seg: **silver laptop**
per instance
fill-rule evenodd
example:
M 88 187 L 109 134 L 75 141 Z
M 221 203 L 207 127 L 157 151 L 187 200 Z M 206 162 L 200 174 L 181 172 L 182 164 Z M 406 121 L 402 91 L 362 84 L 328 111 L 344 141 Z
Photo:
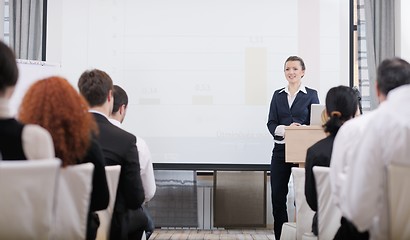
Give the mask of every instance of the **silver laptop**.
M 323 125 L 322 118 L 322 113 L 325 109 L 325 105 L 323 104 L 312 104 L 311 107 L 310 124 L 311 125 Z

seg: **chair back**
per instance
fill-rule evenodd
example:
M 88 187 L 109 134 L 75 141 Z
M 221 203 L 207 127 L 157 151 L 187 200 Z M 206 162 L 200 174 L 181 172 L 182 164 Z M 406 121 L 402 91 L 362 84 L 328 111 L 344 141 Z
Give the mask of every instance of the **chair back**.
M 296 227 L 297 227 L 296 222 L 285 222 L 282 226 L 282 231 L 281 233 L 280 240 L 296 240 L 296 234 L 297 236 Z
M 97 236 L 97 240 L 103 240 L 108 239 L 110 228 L 111 220 L 115 203 L 118 185 L 121 168 L 121 166 L 119 165 L 115 165 L 113 166 L 106 166 L 105 168 L 107 180 L 110 196 L 110 200 L 107 209 L 99 211 L 97 211 L 100 221 L 100 225 L 98 229 Z
M 53 239 L 85 239 L 86 235 L 88 214 L 91 196 L 92 186 L 92 179 L 94 167 L 93 163 L 83 163 L 83 164 L 67 166 L 61 170 L 58 187 L 55 212 L 55 219 L 53 231 Z
M 410 187 L 410 166 L 404 166 L 392 164 L 388 168 L 388 191 L 389 213 L 389 217 L 390 239 L 410 239 Z
M 305 187 L 305 168 L 292 167 L 292 172 L 294 187 L 295 194 L 296 214 L 296 229 L 297 233 L 296 238 L 298 240 L 302 240 L 302 235 L 306 232 L 311 232 L 312 226 L 312 221 L 314 213 L 310 208 L 306 200 L 304 191 Z
M 318 212 L 318 239 L 333 239 L 336 233 L 340 226 L 341 213 L 338 207 L 336 207 L 331 195 L 331 189 L 329 177 L 329 167 L 313 166 L 313 172 L 315 179 L 317 192 Z
M 53 215 L 54 198 L 57 184 L 58 174 L 61 163 L 60 159 L 48 159 L 46 160 L 8 161 L 0 161 L 0 239 L 49 239 Z

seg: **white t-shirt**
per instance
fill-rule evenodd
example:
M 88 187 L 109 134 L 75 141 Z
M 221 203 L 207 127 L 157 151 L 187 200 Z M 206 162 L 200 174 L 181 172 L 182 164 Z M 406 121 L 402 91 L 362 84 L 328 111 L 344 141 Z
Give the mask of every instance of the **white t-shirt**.
M 340 208 L 340 204 L 343 204 L 341 192 L 342 187 L 345 183 L 346 179 L 346 175 L 349 167 L 353 165 L 353 161 L 356 161 L 356 156 L 357 152 L 361 145 L 361 138 L 364 132 L 370 121 L 374 115 L 374 111 L 362 115 L 354 118 L 344 123 L 339 130 L 334 140 L 332 153 L 330 165 L 330 172 L 329 176 L 330 180 L 332 197 L 336 205 Z
M 140 137 L 136 136 L 137 140 L 136 145 L 137 145 L 140 167 L 140 172 L 142 183 L 144 190 L 145 198 L 144 202 L 150 201 L 155 194 L 156 190 L 155 178 L 154 174 L 151 154 L 147 144 L 146 144 L 145 140 Z M 114 125 L 121 128 L 121 123 L 115 119 L 109 118 L 109 121 Z

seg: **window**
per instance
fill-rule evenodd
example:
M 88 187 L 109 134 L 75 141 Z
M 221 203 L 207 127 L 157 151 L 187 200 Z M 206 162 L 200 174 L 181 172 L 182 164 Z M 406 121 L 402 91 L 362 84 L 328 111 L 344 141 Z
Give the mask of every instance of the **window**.
M 355 52 L 356 56 L 355 58 L 357 63 L 357 76 L 356 85 L 359 89 L 362 95 L 362 107 L 364 112 L 370 111 L 370 83 L 368 70 L 366 38 L 365 23 L 365 17 L 364 0 L 354 0 L 357 1 L 356 5 L 357 19 L 356 44 L 356 48 Z
M 0 16 L 4 16 L 2 29 L 4 38 L 4 42 L 10 46 L 14 51 L 16 58 L 20 59 L 37 60 L 45 60 L 46 20 L 47 0 L 5 0 L 0 2 L 4 4 L 3 12 Z
M 361 104 L 363 112 L 370 111 L 370 83 L 369 79 L 367 57 L 366 40 L 365 23 L 364 0 L 351 0 L 351 57 L 351 80 L 350 82 L 351 86 L 356 87 L 360 92 L 362 97 L 361 100 Z

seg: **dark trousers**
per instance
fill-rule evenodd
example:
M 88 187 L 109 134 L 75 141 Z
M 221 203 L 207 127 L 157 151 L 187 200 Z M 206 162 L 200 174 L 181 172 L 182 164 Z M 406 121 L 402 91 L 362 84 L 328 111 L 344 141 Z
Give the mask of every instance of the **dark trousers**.
M 133 210 L 129 210 L 129 224 L 128 235 L 128 239 L 132 239 L 139 240 L 142 238 L 143 233 L 147 228 L 149 221 L 148 217 L 143 210 L 143 208 L 138 208 L 140 209 Z
M 336 234 L 334 238 L 336 240 L 368 240 L 370 236 L 368 231 L 364 232 L 359 232 L 355 225 L 347 219 L 343 217 L 341 219 L 341 225 Z
M 110 229 L 110 235 L 109 239 L 112 240 L 127 240 L 128 238 L 129 219 L 128 212 L 127 210 L 123 211 L 116 211 L 114 210 L 112 217 Z
M 279 240 L 280 239 L 282 227 L 283 223 L 288 221 L 287 208 L 286 204 L 287 200 L 288 188 L 288 184 L 291 173 L 291 168 L 298 166 L 295 164 L 285 163 L 285 144 L 275 144 L 271 161 L 271 172 L 270 176 L 271 188 L 271 193 L 272 207 L 274 222 L 274 227 L 275 239 Z
M 87 227 L 86 238 L 88 240 L 95 240 L 96 238 L 98 227 L 99 229 L 100 222 L 98 214 L 97 214 L 93 212 L 89 212 L 88 215 Z
M 112 217 L 110 233 L 110 240 L 141 240 L 144 231 L 153 231 L 155 227 L 153 222 L 149 215 L 141 208 L 134 210 L 126 210 L 123 212 L 114 212 Z

